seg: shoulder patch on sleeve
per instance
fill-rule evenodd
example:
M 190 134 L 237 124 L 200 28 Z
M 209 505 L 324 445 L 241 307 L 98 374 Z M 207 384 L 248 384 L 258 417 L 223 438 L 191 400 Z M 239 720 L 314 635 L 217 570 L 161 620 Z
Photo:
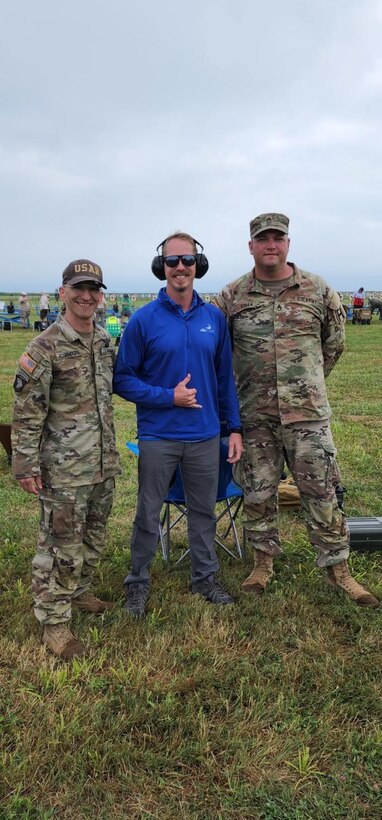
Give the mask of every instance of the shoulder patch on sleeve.
M 26 371 L 29 373 L 33 373 L 37 365 L 37 362 L 26 352 L 24 353 L 23 353 L 19 361 L 19 365 Z
M 332 310 L 337 311 L 341 306 L 342 308 L 341 300 L 339 295 L 335 290 L 331 289 L 330 289 L 328 293 L 328 308 Z
M 346 312 L 341 302 L 339 294 L 334 290 L 330 288 L 328 295 L 328 309 L 333 317 L 336 324 L 341 325 L 345 323 L 346 317 Z
M 17 373 L 13 385 L 15 392 L 21 392 L 21 391 L 29 381 L 29 377 L 25 374 L 23 373 Z

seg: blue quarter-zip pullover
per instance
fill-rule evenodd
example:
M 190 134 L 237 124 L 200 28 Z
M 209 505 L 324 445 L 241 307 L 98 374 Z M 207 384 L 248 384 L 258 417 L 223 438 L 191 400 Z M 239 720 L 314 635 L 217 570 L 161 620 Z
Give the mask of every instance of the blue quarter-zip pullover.
M 230 339 L 225 318 L 218 308 L 203 301 L 194 290 L 192 305 L 186 313 L 172 300 L 162 287 L 156 300 L 139 309 L 131 318 L 122 336 L 114 372 L 114 393 L 136 404 L 139 439 L 166 439 L 188 441 L 195 441 L 212 438 L 220 433 L 221 423 L 226 422 L 229 429 L 240 427 L 239 408 L 232 368 Z M 189 372 L 191 377 L 188 387 L 197 389 L 197 403 L 203 405 L 201 409 L 174 406 L 174 390 L 177 384 L 185 378 Z

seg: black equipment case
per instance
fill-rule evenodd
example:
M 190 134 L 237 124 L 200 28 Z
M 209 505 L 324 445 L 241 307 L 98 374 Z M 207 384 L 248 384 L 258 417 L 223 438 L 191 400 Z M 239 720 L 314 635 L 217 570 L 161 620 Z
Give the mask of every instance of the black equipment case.
M 361 552 L 365 552 L 382 550 L 382 517 L 351 517 L 347 519 L 350 532 L 350 545 L 353 550 Z

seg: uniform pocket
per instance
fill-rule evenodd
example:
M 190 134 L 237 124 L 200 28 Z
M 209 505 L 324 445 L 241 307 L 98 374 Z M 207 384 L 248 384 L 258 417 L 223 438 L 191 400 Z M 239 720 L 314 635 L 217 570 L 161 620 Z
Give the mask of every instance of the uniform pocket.
M 32 564 L 33 570 L 38 570 L 41 572 L 50 572 L 53 568 L 54 558 L 52 554 L 39 552 L 33 557 Z
M 73 502 L 53 500 L 40 495 L 41 514 L 40 519 L 40 528 L 39 543 L 43 549 L 55 542 L 71 539 L 72 541 L 74 530 L 74 505 Z
M 74 532 L 74 508 L 72 504 L 64 503 L 60 504 L 52 504 L 51 525 L 50 527 L 52 536 L 56 539 L 67 539 L 73 536 Z

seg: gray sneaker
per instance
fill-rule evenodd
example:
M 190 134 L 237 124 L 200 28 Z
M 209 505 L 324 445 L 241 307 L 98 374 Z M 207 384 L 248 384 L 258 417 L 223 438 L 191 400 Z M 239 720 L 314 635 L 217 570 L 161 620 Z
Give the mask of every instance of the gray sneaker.
M 203 597 L 208 601 L 214 604 L 222 605 L 234 603 L 234 599 L 227 593 L 219 582 L 215 579 L 214 575 L 210 575 L 205 579 L 192 586 L 192 593 L 201 595 Z
M 124 607 L 135 619 L 145 618 L 145 606 L 149 593 L 149 589 L 148 585 L 140 583 L 129 583 L 127 586 L 127 599 Z

